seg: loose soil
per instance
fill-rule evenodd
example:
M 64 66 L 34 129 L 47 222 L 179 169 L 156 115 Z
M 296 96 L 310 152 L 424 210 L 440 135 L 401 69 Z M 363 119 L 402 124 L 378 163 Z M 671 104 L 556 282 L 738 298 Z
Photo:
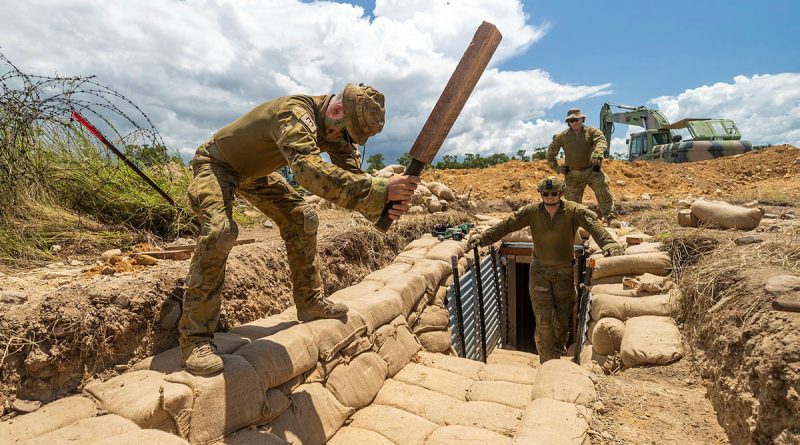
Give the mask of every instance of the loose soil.
M 681 326 L 687 345 L 687 356 L 671 366 L 628 369 L 599 379 L 598 391 L 603 405 L 592 424 L 594 443 L 800 443 L 800 338 L 800 314 L 771 311 L 770 303 L 775 297 L 763 291 L 765 280 L 780 273 L 800 275 L 800 239 L 794 217 L 800 209 L 800 150 L 782 145 L 734 157 L 684 164 L 608 161 L 603 165 L 611 181 L 611 190 L 630 222 L 650 233 L 677 238 L 691 231 L 716 241 L 694 251 L 680 278 L 683 291 L 700 288 L 689 271 L 702 271 L 701 278 L 715 285 L 704 287 L 686 307 Z M 48 401 L 79 390 L 90 380 L 120 374 L 139 359 L 175 345 L 177 318 L 188 261 L 161 261 L 144 269 L 110 275 L 84 276 L 85 266 L 66 266 L 73 260 L 94 260 L 100 252 L 90 257 L 67 257 L 49 267 L 0 276 L 0 292 L 12 292 L 14 302 L 0 303 L 0 378 L 0 415 L 17 415 L 10 407 L 15 398 Z M 260 223 L 242 232 L 241 238 L 255 238 L 257 243 L 235 247 L 229 261 L 220 328 L 225 329 L 284 309 L 291 301 L 283 244 L 276 229 L 261 228 Z M 359 218 L 340 210 L 321 210 L 320 246 L 326 290 L 330 292 L 358 281 L 367 273 L 388 263 L 404 244 L 443 220 L 463 222 L 469 214 L 408 218 L 401 231 L 389 237 L 367 229 Z M 543 161 L 528 163 L 514 161 L 488 169 L 474 170 L 425 171 L 423 179 L 443 182 L 476 202 L 479 210 L 506 212 L 535 199 L 535 182 L 552 173 Z M 757 198 L 772 216 L 750 234 L 764 238 L 762 243 L 737 247 L 732 240 L 746 233 L 677 228 L 671 201 L 696 195 L 742 203 Z M 728 260 L 717 275 L 712 273 L 720 258 Z M 724 301 L 708 316 L 707 309 Z M 592 201 L 592 192 L 587 190 L 586 201 Z M 708 299 L 697 307 L 696 300 Z

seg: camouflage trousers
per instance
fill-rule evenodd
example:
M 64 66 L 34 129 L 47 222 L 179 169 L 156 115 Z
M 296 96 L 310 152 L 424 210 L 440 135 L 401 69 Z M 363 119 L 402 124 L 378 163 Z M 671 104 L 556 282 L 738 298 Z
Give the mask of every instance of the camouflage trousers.
M 534 259 L 531 263 L 529 289 L 536 324 L 535 328 L 534 339 L 541 363 L 558 358 L 566 354 L 566 346 L 569 322 L 573 307 L 577 299 L 577 295 L 574 280 L 574 269 L 572 264 L 556 266 L 548 266 Z
M 317 214 L 291 186 L 276 172 L 260 179 L 243 178 L 228 165 L 210 157 L 204 143 L 198 150 L 192 162 L 193 178 L 188 190 L 188 197 L 193 210 L 201 220 L 203 233 L 199 239 L 189 267 L 182 316 L 179 323 L 180 342 L 183 346 L 211 339 L 218 323 L 221 306 L 221 293 L 224 282 L 226 260 L 238 237 L 238 227 L 233 218 L 233 208 L 234 196 L 237 192 L 275 222 L 285 243 L 291 274 L 294 301 L 297 307 L 305 307 L 322 295 L 323 291 L 319 268 L 316 239 L 318 220 Z
M 592 189 L 595 194 L 602 216 L 607 219 L 617 217 L 617 213 L 614 207 L 612 195 L 609 190 L 609 179 L 604 171 L 596 172 L 590 167 L 582 170 L 572 170 L 566 175 L 565 182 L 566 182 L 565 199 L 581 203 L 584 191 L 587 185 Z

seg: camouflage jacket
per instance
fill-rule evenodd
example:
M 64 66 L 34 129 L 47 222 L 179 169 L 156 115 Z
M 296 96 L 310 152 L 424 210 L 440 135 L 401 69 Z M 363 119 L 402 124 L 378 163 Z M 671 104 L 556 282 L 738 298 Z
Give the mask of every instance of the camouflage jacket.
M 524 206 L 517 210 L 513 215 L 488 229 L 480 235 L 480 245 L 485 246 L 498 241 L 507 234 L 521 229 L 527 226 L 531 232 L 534 246 L 533 257 L 546 265 L 554 266 L 568 264 L 574 259 L 573 247 L 576 233 L 579 227 L 586 229 L 603 250 L 619 245 L 603 227 L 596 221 L 597 215 L 585 206 L 568 200 L 563 200 L 556 214 L 551 218 L 543 203 L 535 203 Z
M 577 134 L 570 129 L 561 132 L 555 135 L 551 143 L 548 148 L 546 158 L 549 165 L 555 170 L 557 166 L 556 158 L 561 148 L 564 148 L 565 158 L 565 165 L 573 169 L 584 169 L 591 166 L 591 158 L 602 158 L 607 148 L 607 142 L 602 132 L 594 127 L 584 126 L 582 130 Z
M 298 183 L 316 195 L 349 209 L 357 210 L 369 217 L 377 217 L 385 204 L 387 192 L 387 179 L 369 177 L 360 170 L 360 157 L 356 146 L 344 143 L 332 143 L 324 139 L 324 112 L 331 96 L 310 96 L 298 95 L 278 98 L 261 104 L 214 134 L 212 149 L 208 151 L 211 157 L 228 164 L 238 173 L 245 177 L 254 178 L 263 177 L 288 165 Z M 328 152 L 333 164 L 325 162 L 320 156 L 320 152 Z

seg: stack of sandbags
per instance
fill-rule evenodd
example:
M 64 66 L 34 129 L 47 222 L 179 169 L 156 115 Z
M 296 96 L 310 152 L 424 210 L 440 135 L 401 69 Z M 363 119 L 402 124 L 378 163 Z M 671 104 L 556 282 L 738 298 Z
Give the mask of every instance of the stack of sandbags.
M 692 202 L 690 208 L 678 211 L 678 221 L 681 226 L 688 227 L 696 227 L 701 224 L 721 229 L 752 230 L 758 226 L 764 214 L 764 209 L 758 208 L 738 206 L 722 201 L 711 201 L 700 198 Z
M 664 276 L 668 275 L 671 269 L 671 260 L 667 252 L 651 252 L 646 253 L 600 258 L 594 259 L 594 270 L 592 276 L 592 284 L 603 284 L 620 283 L 625 276 L 640 275 L 647 273 L 659 276 Z
M 650 316 L 630 318 L 625 324 L 625 329 L 621 344 L 621 356 L 624 364 L 629 367 L 643 365 L 663 365 L 679 359 L 682 355 L 682 345 L 680 333 L 673 319 L 668 317 Z

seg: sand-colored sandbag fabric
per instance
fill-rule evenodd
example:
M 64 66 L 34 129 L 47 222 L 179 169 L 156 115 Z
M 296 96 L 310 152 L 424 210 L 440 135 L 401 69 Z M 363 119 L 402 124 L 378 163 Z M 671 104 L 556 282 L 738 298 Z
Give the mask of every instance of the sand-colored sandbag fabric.
M 341 405 L 333 395 L 319 383 L 303 384 L 290 395 L 292 407 L 268 424 L 268 428 L 271 433 L 288 442 L 299 445 L 322 445 L 335 434 L 345 421 L 356 410 Z
M 479 379 L 485 381 L 492 381 L 496 380 L 529 385 L 533 385 L 537 378 L 538 369 L 528 366 L 524 366 L 508 364 L 495 364 L 486 364 L 479 372 Z
M 407 251 L 419 248 L 429 249 L 437 245 L 441 242 L 430 234 L 426 234 L 406 245 L 403 251 Z
M 648 315 L 663 316 L 671 316 L 676 313 L 678 301 L 677 293 L 670 293 L 668 294 L 654 295 L 634 298 L 612 295 L 592 294 L 592 305 L 590 310 L 592 319 L 599 320 L 606 317 L 610 317 L 625 321 L 630 318 Z
M 276 388 L 267 390 L 266 395 L 266 405 L 259 420 L 254 424 L 261 425 L 271 422 L 291 406 L 291 401 L 283 390 Z
M 296 312 L 291 315 L 288 310 L 281 313 L 257 320 L 232 328 L 229 333 L 248 339 L 251 341 L 261 338 L 269 337 L 283 331 L 294 328 L 300 324 L 296 318 Z M 223 352 L 222 345 L 217 343 L 217 338 L 219 334 L 215 334 L 214 341 L 220 353 L 232 353 L 238 349 L 233 349 L 228 352 Z M 178 356 L 180 359 L 180 354 L 178 351 Z
M 427 285 L 427 280 L 423 275 L 407 272 L 394 280 L 387 282 L 384 289 L 396 292 L 401 296 L 403 305 L 403 316 L 408 317 L 412 311 L 426 293 Z
M 593 295 L 614 295 L 628 297 L 635 297 L 639 296 L 638 290 L 633 288 L 626 288 L 622 282 L 618 283 L 610 284 L 600 284 L 592 286 L 591 290 Z
M 625 249 L 625 253 L 629 255 L 634 254 L 646 253 L 657 252 L 661 250 L 663 245 L 661 242 L 644 242 L 637 245 L 631 245 Z
M 389 406 L 374 404 L 360 410 L 353 415 L 350 427 L 365 429 L 378 433 L 391 440 L 394 444 L 413 445 L 423 445 L 426 439 L 438 426 L 434 423 L 424 418 L 400 409 Z
M 587 445 L 591 443 L 588 433 L 589 410 L 584 407 L 561 401 L 549 399 L 536 399 L 524 412 L 513 444 L 544 445 Z
M 635 277 L 627 277 L 623 279 L 623 286 L 626 288 L 635 290 L 637 295 L 644 295 L 663 294 L 675 287 L 675 283 L 667 277 L 646 273 Z
M 551 399 L 586 406 L 594 402 L 597 396 L 590 372 L 569 360 L 554 359 L 546 362 L 539 368 L 536 380 L 533 385 L 533 399 Z
M 192 398 L 187 400 L 182 393 L 175 399 L 168 397 L 166 386 L 163 402 L 163 406 L 174 419 L 179 435 L 194 444 L 202 444 L 213 443 L 225 435 L 246 426 L 254 424 L 262 417 L 266 404 L 266 391 L 256 371 L 246 359 L 238 355 L 222 355 L 224 366 L 223 372 L 212 376 L 195 376 L 187 372 L 169 374 L 164 377 L 165 382 L 182 385 L 191 389 Z
M 699 222 L 698 218 L 694 215 L 690 209 L 682 209 L 677 212 L 677 221 L 680 227 L 699 227 Z
M 512 436 L 517 429 L 518 424 L 523 414 L 522 410 L 496 403 L 480 401 L 470 401 L 461 405 L 458 410 L 453 410 L 448 412 L 445 417 L 445 424 L 450 425 L 475 426 L 508 436 Z
M 619 352 L 621 343 L 625 330 L 625 323 L 621 320 L 615 318 L 605 317 L 598 321 L 592 334 L 591 342 L 595 351 L 600 354 L 605 355 L 612 355 Z
M 388 370 L 387 364 L 376 352 L 368 352 L 359 355 L 348 361 L 341 363 L 333 369 L 325 383 L 325 388 L 329 390 L 343 406 L 358 409 L 363 407 L 371 402 L 382 386 L 387 376 Z
M 131 367 L 128 372 L 144 370 L 149 370 L 158 371 L 162 373 L 169 373 L 181 371 L 183 368 L 183 364 L 179 347 L 175 347 L 159 353 L 154 356 L 148 357 L 138 362 Z M 214 334 L 213 341 L 217 348 L 217 352 L 221 354 L 231 354 L 242 346 L 250 342 L 250 339 L 233 332 L 224 333 L 219 332 Z M 256 334 L 251 331 L 252 336 Z M 285 324 L 285 319 L 281 319 Z
M 402 382 L 390 378 L 384 384 L 375 399 L 375 404 L 390 406 L 419 416 L 439 425 L 445 425 L 446 413 L 459 408 L 464 401 L 449 396 L 423 387 Z
M 595 265 L 593 273 L 593 279 L 600 279 L 613 276 L 628 275 L 640 275 L 646 273 L 662 276 L 668 275 L 671 264 L 671 260 L 667 252 L 655 252 L 653 253 L 647 253 L 631 255 L 625 255 L 603 258 L 595 260 Z
M 691 212 L 698 220 L 702 224 L 706 224 L 723 229 L 728 229 L 751 230 L 758 226 L 764 213 L 764 209 L 738 206 L 722 201 L 709 201 L 701 198 L 696 200 L 692 203 L 690 208 Z
M 86 397 L 78 396 L 71 396 L 52 402 L 33 412 L 0 423 L 0 444 L 10 444 L 34 438 L 66 426 L 83 419 L 94 417 L 98 411 L 94 402 Z
M 443 261 L 450 264 L 452 256 L 461 257 L 464 255 L 467 246 L 465 241 L 446 240 L 431 248 L 425 258 Z
M 103 382 L 98 382 L 89 385 L 83 390 L 96 399 L 99 407 L 109 413 L 118 415 L 134 422 L 141 428 L 153 428 L 177 433 L 174 427 L 174 423 L 169 413 L 165 411 L 161 405 L 161 390 L 164 383 L 164 374 L 157 371 L 144 370 L 125 373 Z
M 608 359 L 608 356 L 596 353 L 593 349 L 593 345 L 586 345 L 582 348 L 579 360 L 581 366 L 588 369 L 592 369 L 593 362 L 603 368 L 606 363 Z
M 418 335 L 426 332 L 435 331 L 441 331 L 447 329 L 449 322 L 449 312 L 441 306 L 430 305 L 425 307 L 418 317 L 416 322 L 413 327 L 413 332 Z
M 83 419 L 61 428 L 17 443 L 21 445 L 64 444 L 77 445 L 92 445 L 97 442 L 123 434 L 127 432 L 139 430 L 139 427 L 131 421 L 116 415 L 108 415 Z
M 614 284 L 621 284 L 626 275 L 615 275 L 601 278 L 597 278 L 593 276 L 590 283 L 593 286 L 597 285 Z
M 362 315 L 355 311 L 350 311 L 343 318 L 337 319 L 318 319 L 308 323 L 314 336 L 314 341 L 318 348 L 320 360 L 330 360 L 335 354 L 348 345 L 356 338 L 365 335 L 368 329 L 366 321 Z
M 389 324 L 383 326 L 376 330 L 373 340 L 374 345 L 378 348 L 378 353 L 388 366 L 387 373 L 388 377 L 392 377 L 410 362 L 413 356 L 422 348 L 418 340 L 411 332 L 402 317 L 398 317 Z
M 399 263 L 392 263 L 381 269 L 374 271 L 367 275 L 364 279 L 367 280 L 379 281 L 385 283 L 389 282 L 402 275 L 411 269 L 412 265 L 407 263 L 397 262 Z
M 439 211 L 442 209 L 442 205 L 439 199 L 434 195 L 426 196 L 425 195 L 424 200 L 425 206 L 429 213 L 434 213 Z
M 395 445 L 395 443 L 378 433 L 360 428 L 345 426 L 336 432 L 336 434 L 328 441 L 326 445 Z
M 499 364 L 518 365 L 536 367 L 539 365 L 539 357 L 533 354 L 531 358 L 511 355 L 497 354 L 496 352 L 492 352 L 487 358 L 487 364 Z
M 427 351 L 437 353 L 441 353 L 449 349 L 452 345 L 452 332 L 448 329 L 437 331 L 430 331 L 419 334 L 417 336 L 422 347 Z
M 424 366 L 414 363 L 410 363 L 394 376 L 395 380 L 414 385 L 420 386 L 424 388 L 444 394 L 462 401 L 466 401 L 466 395 L 468 390 L 474 381 L 460 375 L 451 372 Z
M 227 436 L 220 441 L 213 445 L 292 445 L 287 442 L 268 432 L 255 428 L 247 428 L 238 431 Z
M 533 390 L 532 385 L 527 385 L 503 381 L 475 381 L 467 392 L 467 400 L 472 401 L 485 401 L 503 404 L 514 408 L 523 409 L 527 407 L 533 399 Z
M 365 295 L 361 297 L 352 299 L 345 299 L 339 298 L 336 293 L 329 298 L 336 302 L 340 302 L 346 304 L 351 310 L 360 313 L 364 318 L 368 327 L 368 332 L 374 332 L 374 330 L 390 322 L 399 315 L 403 315 L 404 311 L 404 302 L 402 297 L 397 292 L 384 288 L 369 294 Z
M 668 317 L 648 316 L 630 318 L 626 323 L 625 334 L 622 339 L 621 350 L 621 356 L 624 364 L 629 367 L 644 365 L 663 365 L 679 359 L 683 353 L 680 333 L 673 319 Z
M 141 430 L 130 431 L 120 435 L 114 436 L 101 441 L 91 443 L 94 445 L 148 445 L 152 444 L 165 445 L 189 445 L 189 442 L 177 436 L 160 430 L 152 429 L 143 429 Z
M 425 445 L 450 445 L 455 444 L 484 445 L 511 445 L 513 442 L 511 438 L 492 431 L 474 426 L 452 425 L 440 427 L 431 433 L 425 441 Z
M 319 357 L 319 353 L 313 332 L 308 323 L 303 323 L 278 332 L 268 337 L 257 339 L 237 350 L 235 354 L 245 358 L 253 367 L 266 388 L 273 388 L 310 369 L 315 365 Z
M 439 198 L 444 199 L 450 202 L 456 202 L 457 198 L 454 192 L 446 185 L 440 182 L 433 181 L 431 182 L 427 182 L 427 187 L 431 192 Z
M 437 353 L 432 353 L 425 351 L 420 351 L 411 358 L 413 362 L 424 366 L 454 373 L 472 380 L 478 380 L 480 372 L 484 369 L 486 365 L 478 361 L 468 360 Z
M 428 258 L 416 261 L 411 269 L 411 272 L 423 275 L 427 279 L 426 293 L 434 293 L 439 286 L 441 281 L 446 277 L 451 274 L 452 269 L 448 258 L 447 262 Z

